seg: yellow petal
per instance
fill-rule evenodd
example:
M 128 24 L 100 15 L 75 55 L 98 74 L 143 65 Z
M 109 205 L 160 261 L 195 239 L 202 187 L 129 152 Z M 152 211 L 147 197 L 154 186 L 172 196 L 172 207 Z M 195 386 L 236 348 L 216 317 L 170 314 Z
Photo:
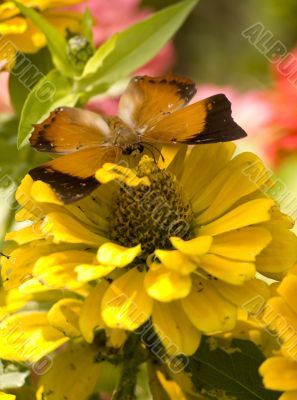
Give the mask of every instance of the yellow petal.
M 47 286 L 46 286 L 40 281 L 36 278 L 32 278 L 27 280 L 19 286 L 19 289 L 21 293 L 26 294 L 32 294 L 48 291 L 51 289 Z
M 165 267 L 172 270 L 176 271 L 182 275 L 187 275 L 194 271 L 197 267 L 197 262 L 184 254 L 178 250 L 155 250 L 155 254 Z
M 28 19 L 26 19 L 26 25 L 27 23 L 26 29 L 23 33 L 17 34 L 9 34 L 4 37 L 13 44 L 18 51 L 26 53 L 34 53 L 46 45 L 46 38 L 44 34 Z
M 23 4 L 27 7 L 37 8 L 38 10 L 42 11 L 46 9 L 46 8 L 55 7 L 60 7 L 81 2 L 81 0 L 77 1 L 73 0 L 37 0 L 22 0 L 22 4 Z M 6 1 L 0 5 L 0 19 L 7 19 L 13 16 L 20 14 L 20 12 L 16 5 L 11 1 Z
M 274 297 L 269 300 L 264 312 L 263 320 L 270 330 L 277 332 L 282 344 L 281 352 L 287 357 L 293 359 L 296 363 L 297 356 L 296 341 L 297 337 L 296 333 L 297 329 L 297 315 L 296 310 L 294 310 L 280 297 Z
M 189 240 L 186 241 L 178 237 L 171 237 L 170 240 L 173 246 L 184 254 L 191 256 L 200 256 L 207 253 L 209 250 L 213 240 L 211 236 L 200 236 L 193 239 Z
M 0 400 L 15 400 L 16 398 L 16 396 L 14 395 L 9 394 L 2 392 L 0 392 Z
M 186 400 L 186 398 L 181 389 L 179 385 L 173 380 L 168 379 L 168 378 L 159 371 L 157 371 L 157 376 L 162 386 L 165 390 L 168 395 L 170 400 Z
M 95 258 L 95 254 L 85 251 L 71 250 L 73 251 L 67 251 L 55 253 L 39 258 L 35 264 L 33 270 L 33 275 L 43 282 L 43 284 L 51 288 L 57 288 L 74 289 L 81 286 L 81 283 L 77 282 L 77 277 L 75 269 L 77 265 L 83 262 L 92 262 Z
M 289 360 L 283 357 L 271 357 L 262 364 L 259 370 L 260 373 L 263 377 L 265 387 L 274 390 L 286 391 L 297 390 L 297 365 L 296 361 Z
M 68 341 L 68 339 L 61 332 L 57 330 L 48 323 L 46 312 L 21 312 L 5 319 L 0 325 L 0 357 L 7 360 L 31 362 L 36 362 Z
M 65 298 L 59 301 L 52 306 L 48 313 L 48 320 L 51 325 L 60 331 L 66 336 L 71 337 L 75 337 L 80 336 L 79 321 L 79 317 L 81 308 L 83 304 L 82 300 L 70 299 Z
M 168 269 L 161 264 L 152 264 L 149 271 L 146 274 L 145 278 L 144 283 L 146 290 L 150 297 L 161 302 L 169 302 L 178 299 L 186 297 L 189 293 L 191 289 L 191 277 L 188 275 L 182 275 L 175 271 Z
M 203 146 L 193 146 L 185 162 L 183 175 L 181 179 L 181 184 L 189 195 L 191 200 L 193 201 L 203 193 L 205 189 L 231 158 L 236 146 L 232 143 L 220 143 L 218 144 L 207 144 Z M 197 174 L 197 171 L 204 171 L 202 173 Z
M 6 22 L 2 21 L 0 23 L 0 35 L 17 34 L 21 34 L 25 32 L 27 28 L 27 22 L 24 18 L 20 17 L 16 17 L 5 21 Z
M 100 375 L 101 364 L 96 363 L 95 359 L 98 354 L 98 350 L 94 347 L 89 346 L 84 342 L 79 344 L 73 344 L 65 348 L 54 357 L 52 366 L 46 374 L 43 374 L 38 382 L 39 387 L 37 400 L 60 400 L 64 399 L 71 400 L 81 400 L 90 398 L 94 391 Z
M 106 281 L 102 281 L 95 286 L 90 292 L 89 296 L 85 300 L 82 306 L 79 321 L 79 325 L 81 333 L 84 338 L 88 343 L 92 343 L 94 339 L 94 332 L 95 328 L 102 327 L 106 326 L 102 319 L 101 312 L 101 305 L 102 299 L 109 285 Z
M 112 328 L 125 329 L 131 331 L 135 330 L 150 318 L 152 310 L 153 301 L 146 293 L 144 289 L 144 284 L 145 272 L 140 272 L 137 268 L 133 268 L 114 281 L 107 290 L 102 301 L 102 317 L 107 326 Z
M 268 174 L 264 166 L 258 157 L 251 153 L 241 153 L 231 161 L 230 161 L 226 167 L 221 173 L 224 177 L 215 194 L 215 198 L 206 211 L 199 215 L 197 220 L 200 225 L 206 224 L 222 215 L 226 212 L 237 202 L 244 197 L 260 189 L 262 184 L 269 179 Z M 247 174 L 248 167 L 252 165 L 254 170 L 253 173 L 255 178 L 258 178 L 254 180 Z M 216 180 L 220 181 L 220 176 L 218 176 Z
M 180 180 L 183 170 L 183 165 L 187 150 L 188 146 L 184 145 L 177 146 L 173 144 L 172 145 L 164 145 L 161 150 L 164 161 L 160 156 L 158 160 L 158 165 L 160 169 L 165 169 L 175 175 L 178 180 Z
M 112 266 L 98 265 L 91 265 L 83 264 L 76 267 L 75 266 L 75 270 L 77 274 L 77 280 L 80 282 L 87 282 L 95 280 L 106 276 L 110 274 L 116 267 Z
M 41 181 L 37 181 L 32 184 L 32 185 L 30 193 L 31 193 L 32 198 L 38 202 L 46 202 L 61 205 L 63 205 L 62 201 L 58 198 L 54 191 L 52 190 L 50 186 L 45 183 Z
M 154 328 L 166 350 L 169 355 L 176 355 L 181 354 L 192 355 L 197 349 L 200 343 L 201 338 L 201 334 L 192 324 L 188 318 L 179 302 L 173 302 L 166 304 L 156 302 L 153 309 L 152 318 Z
M 100 247 L 98 251 L 97 257 L 98 263 L 109 266 L 124 267 L 130 264 L 135 258 L 141 254 L 141 246 L 140 244 L 136 246 L 131 248 L 127 248 L 110 242 L 107 242 Z
M 54 212 L 47 215 L 45 220 L 43 224 L 43 229 L 44 233 L 52 237 L 55 243 L 65 242 L 70 243 L 82 243 L 96 246 L 97 247 L 106 242 L 106 239 L 94 233 L 78 221 L 65 213 Z
M 256 272 L 255 263 L 242 262 L 228 259 L 218 256 L 212 254 L 208 254 L 203 256 L 201 260 L 201 267 L 210 274 L 226 282 L 236 285 L 241 285 L 246 281 L 251 279 L 255 277 Z
M 267 229 L 256 227 L 247 227 L 238 230 L 225 233 L 214 237 L 210 252 L 227 258 L 244 261 L 255 261 L 258 254 L 268 245 L 271 240 L 271 235 Z
M 297 390 L 295 391 L 288 391 L 281 395 L 282 396 L 278 399 L 281 400 L 296 400 L 297 398 Z
M 269 286 L 264 282 L 260 280 L 256 279 L 251 280 L 246 282 L 241 286 L 237 286 L 227 283 L 221 281 L 217 281 L 213 282 L 214 286 L 225 299 L 237 306 L 243 309 L 249 313 L 254 313 L 257 315 L 263 308 L 266 301 L 270 298 L 270 293 Z
M 204 280 L 200 280 L 197 278 L 194 282 L 191 293 L 184 299 L 180 300 L 185 312 L 192 323 L 197 329 L 204 333 L 209 334 L 227 331 L 233 329 L 236 323 L 237 313 L 237 308 L 229 302 L 224 299 L 215 289 L 210 282 Z
M 13 231 L 6 234 L 5 239 L 7 241 L 14 241 L 20 245 L 28 243 L 33 241 L 42 239 L 45 236 L 42 231 L 41 227 L 41 223 L 38 223 L 21 229 L 17 231 Z
M 287 304 L 296 314 L 296 319 L 297 317 L 297 301 L 296 297 L 297 289 L 297 276 L 293 274 L 290 274 L 284 278 L 281 283 L 278 287 L 277 289 L 277 293 L 284 299 Z
M 288 229 L 275 221 L 263 224 L 263 227 L 269 229 L 272 239 L 265 249 L 257 256 L 256 262 L 257 270 L 265 275 L 275 279 L 281 279 L 289 269 L 295 265 L 297 258 L 297 236 Z
M 122 166 L 115 164 L 109 163 L 105 163 L 96 173 L 95 177 L 100 183 L 105 184 L 112 181 L 116 181 L 120 184 L 123 183 L 129 186 L 134 187 L 140 185 L 150 186 L 150 182 L 147 177 L 143 177 L 139 178 L 130 168 L 126 168 Z
M 199 235 L 217 235 L 222 233 L 227 232 L 247 226 L 267 221 L 271 218 L 271 213 L 272 209 L 275 205 L 274 201 L 270 199 L 258 199 L 247 202 L 241 205 L 214 221 L 209 224 L 204 226 L 199 229 Z
M 14 250 L 10 255 L 10 259 L 2 259 L 2 265 L 1 274 L 3 282 L 4 288 L 7 290 L 17 287 L 24 282 L 32 277 L 32 270 L 35 262 L 38 258 L 44 254 L 46 254 L 52 250 L 52 245 L 39 246 L 38 244 L 33 243 L 33 245 L 27 245 L 21 246 Z

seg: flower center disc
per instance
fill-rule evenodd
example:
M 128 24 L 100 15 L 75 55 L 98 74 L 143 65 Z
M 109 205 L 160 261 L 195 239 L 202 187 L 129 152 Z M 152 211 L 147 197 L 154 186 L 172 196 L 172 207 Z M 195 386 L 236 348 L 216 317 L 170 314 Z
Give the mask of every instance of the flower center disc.
M 111 224 L 111 239 L 127 247 L 131 247 L 140 243 L 145 256 L 151 254 L 156 248 L 167 249 L 171 248 L 169 237 L 176 236 L 186 239 L 190 238 L 193 219 L 192 209 L 174 175 L 167 171 L 159 169 L 153 160 L 147 156 L 143 156 L 136 170 L 137 177 L 142 177 L 147 176 L 151 182 L 150 186 L 140 185 L 134 187 L 123 184 L 114 201 L 113 208 L 113 218 Z

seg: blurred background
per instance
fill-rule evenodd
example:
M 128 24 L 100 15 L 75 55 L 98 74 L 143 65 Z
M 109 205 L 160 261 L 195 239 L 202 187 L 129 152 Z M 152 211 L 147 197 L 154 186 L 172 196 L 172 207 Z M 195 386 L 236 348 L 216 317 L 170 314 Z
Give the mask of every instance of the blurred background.
M 272 32 L 276 40 L 280 40 L 290 50 L 297 42 L 297 2 L 293 0 L 280 1 L 276 0 L 240 0 L 236 1 L 228 0 L 200 0 L 198 6 L 176 36 L 174 41 L 177 53 L 177 60 L 175 71 L 192 77 L 199 83 L 210 82 L 220 85 L 226 85 L 231 84 L 243 90 L 250 88 L 264 88 L 272 82 L 270 67 L 265 57 L 246 40 L 240 33 L 257 22 L 262 23 L 266 29 Z M 156 9 L 178 2 L 170 0 L 143 0 L 141 6 L 150 6 Z

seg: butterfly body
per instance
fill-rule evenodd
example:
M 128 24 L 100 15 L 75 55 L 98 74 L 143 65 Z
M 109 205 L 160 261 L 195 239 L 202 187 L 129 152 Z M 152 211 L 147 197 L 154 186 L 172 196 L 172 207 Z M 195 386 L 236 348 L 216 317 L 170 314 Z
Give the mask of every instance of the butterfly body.
M 125 155 L 131 155 L 134 151 L 138 151 L 143 152 L 143 145 L 139 142 L 141 142 L 141 136 L 130 127 L 119 117 L 115 116 L 116 117 L 109 117 L 105 118 L 106 121 L 110 129 L 111 138 L 108 144 L 110 145 L 119 147 Z
M 130 155 L 136 152 L 141 153 L 147 145 L 184 143 L 193 145 L 207 143 L 212 143 L 235 140 L 247 135 L 231 118 L 231 104 L 224 94 L 215 95 L 185 107 L 196 92 L 195 84 L 189 79 L 170 75 L 165 77 L 155 78 L 144 76 L 133 78 L 121 98 L 119 104 L 119 116 L 104 117 L 90 111 L 76 108 L 64 107 L 54 110 L 45 121 L 35 125 L 30 141 L 31 145 L 37 150 L 62 156 L 33 169 L 29 173 L 34 180 L 40 180 L 50 185 L 62 201 L 67 204 L 77 201 L 93 191 L 100 184 L 95 178 L 95 171 L 107 162 L 117 162 L 122 154 Z

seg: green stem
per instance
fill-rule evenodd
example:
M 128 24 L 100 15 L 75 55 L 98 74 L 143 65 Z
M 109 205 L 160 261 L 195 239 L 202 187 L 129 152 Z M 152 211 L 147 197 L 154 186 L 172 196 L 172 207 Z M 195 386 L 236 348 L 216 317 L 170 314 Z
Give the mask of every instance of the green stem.
M 112 396 L 112 400 L 136 400 L 135 390 L 137 382 L 137 376 L 139 371 L 139 367 L 144 361 L 146 357 L 142 348 L 140 344 L 138 335 L 132 334 L 131 335 L 125 344 L 123 351 L 124 358 L 120 380 L 117 387 Z

